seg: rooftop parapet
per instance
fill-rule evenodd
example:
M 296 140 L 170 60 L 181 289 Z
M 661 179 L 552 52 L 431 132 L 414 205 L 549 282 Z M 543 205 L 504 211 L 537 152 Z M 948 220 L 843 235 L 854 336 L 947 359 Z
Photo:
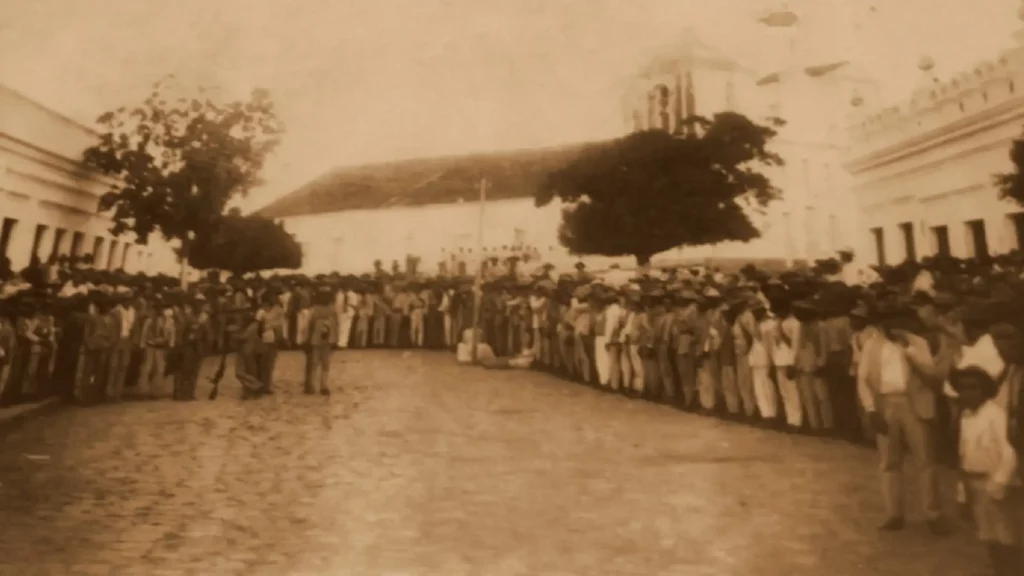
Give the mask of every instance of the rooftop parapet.
M 852 156 L 858 157 L 888 148 L 951 124 L 977 116 L 986 111 L 1004 108 L 1012 102 L 1022 101 L 1024 94 L 1024 53 L 1014 49 L 993 60 L 983 62 L 950 78 L 930 83 L 914 91 L 908 99 L 894 105 L 878 109 L 861 116 L 848 128 Z
M 1017 45 L 994 59 L 981 62 L 950 77 L 939 79 L 933 75 L 934 62 L 926 55 L 917 66 L 924 77 L 919 87 L 911 93 L 909 98 L 890 106 L 863 112 L 859 108 L 860 102 L 850 102 L 856 111 L 848 128 L 851 159 L 862 158 L 919 139 L 944 128 L 961 124 L 968 124 L 987 113 L 997 114 L 1001 111 L 1024 105 L 1024 28 L 1014 34 Z M 1024 0 L 1022 0 L 1017 18 L 1024 22 Z

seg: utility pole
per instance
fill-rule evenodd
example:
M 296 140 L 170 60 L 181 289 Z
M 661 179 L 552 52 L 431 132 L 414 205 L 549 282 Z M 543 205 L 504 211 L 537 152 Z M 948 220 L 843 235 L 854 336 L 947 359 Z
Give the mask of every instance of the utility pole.
M 484 223 L 486 200 L 486 194 L 489 182 L 484 178 L 480 183 L 477 249 L 478 260 L 473 295 L 472 329 L 470 342 L 471 346 L 471 362 L 477 363 L 477 355 L 478 333 L 482 300 L 483 269 Z

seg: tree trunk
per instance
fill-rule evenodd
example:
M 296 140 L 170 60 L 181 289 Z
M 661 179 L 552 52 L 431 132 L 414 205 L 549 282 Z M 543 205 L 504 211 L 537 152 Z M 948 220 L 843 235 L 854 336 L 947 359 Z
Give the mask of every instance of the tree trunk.
M 184 291 L 188 286 L 188 267 L 189 255 L 190 241 L 188 237 L 181 239 L 180 256 L 180 262 L 181 266 L 180 271 L 180 286 Z
M 634 254 L 637 264 L 637 275 L 642 275 L 648 273 L 650 269 L 650 261 L 653 254 Z

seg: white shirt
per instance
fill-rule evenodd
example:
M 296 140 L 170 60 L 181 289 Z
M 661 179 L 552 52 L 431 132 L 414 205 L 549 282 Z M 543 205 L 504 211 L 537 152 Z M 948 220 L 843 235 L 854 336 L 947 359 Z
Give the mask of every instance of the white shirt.
M 623 310 L 617 303 L 611 303 L 605 310 L 605 333 L 600 335 L 606 338 L 611 339 L 616 333 L 622 320 Z
M 361 302 L 361 298 L 360 294 L 354 291 L 348 291 L 345 295 L 345 305 L 346 307 L 345 311 L 350 314 L 354 314 L 358 308 Z
M 1006 413 L 991 400 L 985 402 L 975 411 L 964 411 L 961 417 L 960 446 L 961 466 L 965 472 L 987 475 L 992 483 L 1004 486 L 1008 485 L 1013 477 L 1018 465 L 1016 453 L 1007 437 L 1008 430 Z
M 135 318 L 135 309 L 129 306 L 127 307 L 122 306 L 120 311 L 121 327 L 121 338 L 126 339 L 130 337 Z
M 859 264 L 855 262 L 849 262 L 843 266 L 841 274 L 842 282 L 849 286 L 866 285 L 876 281 L 879 276 L 870 268 Z
M 881 344 L 880 351 L 880 373 L 879 394 L 902 394 L 906 392 L 908 371 L 907 361 L 903 351 L 896 343 L 886 341 Z
M 927 269 L 922 269 L 917 275 L 913 281 L 912 286 L 912 292 L 921 292 L 930 294 L 934 294 L 934 279 L 931 273 Z
M 800 323 L 794 317 L 788 317 L 780 320 L 772 320 L 777 331 L 773 337 L 773 342 L 771 354 L 773 364 L 778 367 L 792 366 L 794 364 L 795 356 L 794 348 L 799 337 Z M 790 341 L 787 343 L 786 338 Z

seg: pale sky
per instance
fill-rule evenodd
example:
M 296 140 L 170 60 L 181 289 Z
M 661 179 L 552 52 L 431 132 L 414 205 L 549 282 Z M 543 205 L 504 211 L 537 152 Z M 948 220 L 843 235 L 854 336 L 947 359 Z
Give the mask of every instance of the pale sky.
M 221 85 L 228 94 L 243 94 L 256 85 L 270 90 L 289 132 L 265 171 L 268 182 L 248 203 L 256 206 L 291 190 L 334 167 L 399 158 L 561 144 L 619 135 L 623 129 L 620 101 L 623 80 L 654 52 L 673 43 L 691 25 L 701 38 L 757 70 L 772 71 L 784 53 L 776 36 L 754 21 L 762 9 L 788 3 L 753 0 L 0 0 L 0 82 L 86 124 L 106 110 L 141 101 L 154 81 L 171 72 L 187 84 Z M 1018 24 L 1014 0 L 790 0 L 789 6 L 804 13 L 802 24 L 809 38 L 803 57 L 816 62 L 847 58 L 878 79 L 889 99 L 899 97 L 916 83 L 918 58 L 926 53 L 934 57 L 939 75 L 952 74 L 1007 47 Z

